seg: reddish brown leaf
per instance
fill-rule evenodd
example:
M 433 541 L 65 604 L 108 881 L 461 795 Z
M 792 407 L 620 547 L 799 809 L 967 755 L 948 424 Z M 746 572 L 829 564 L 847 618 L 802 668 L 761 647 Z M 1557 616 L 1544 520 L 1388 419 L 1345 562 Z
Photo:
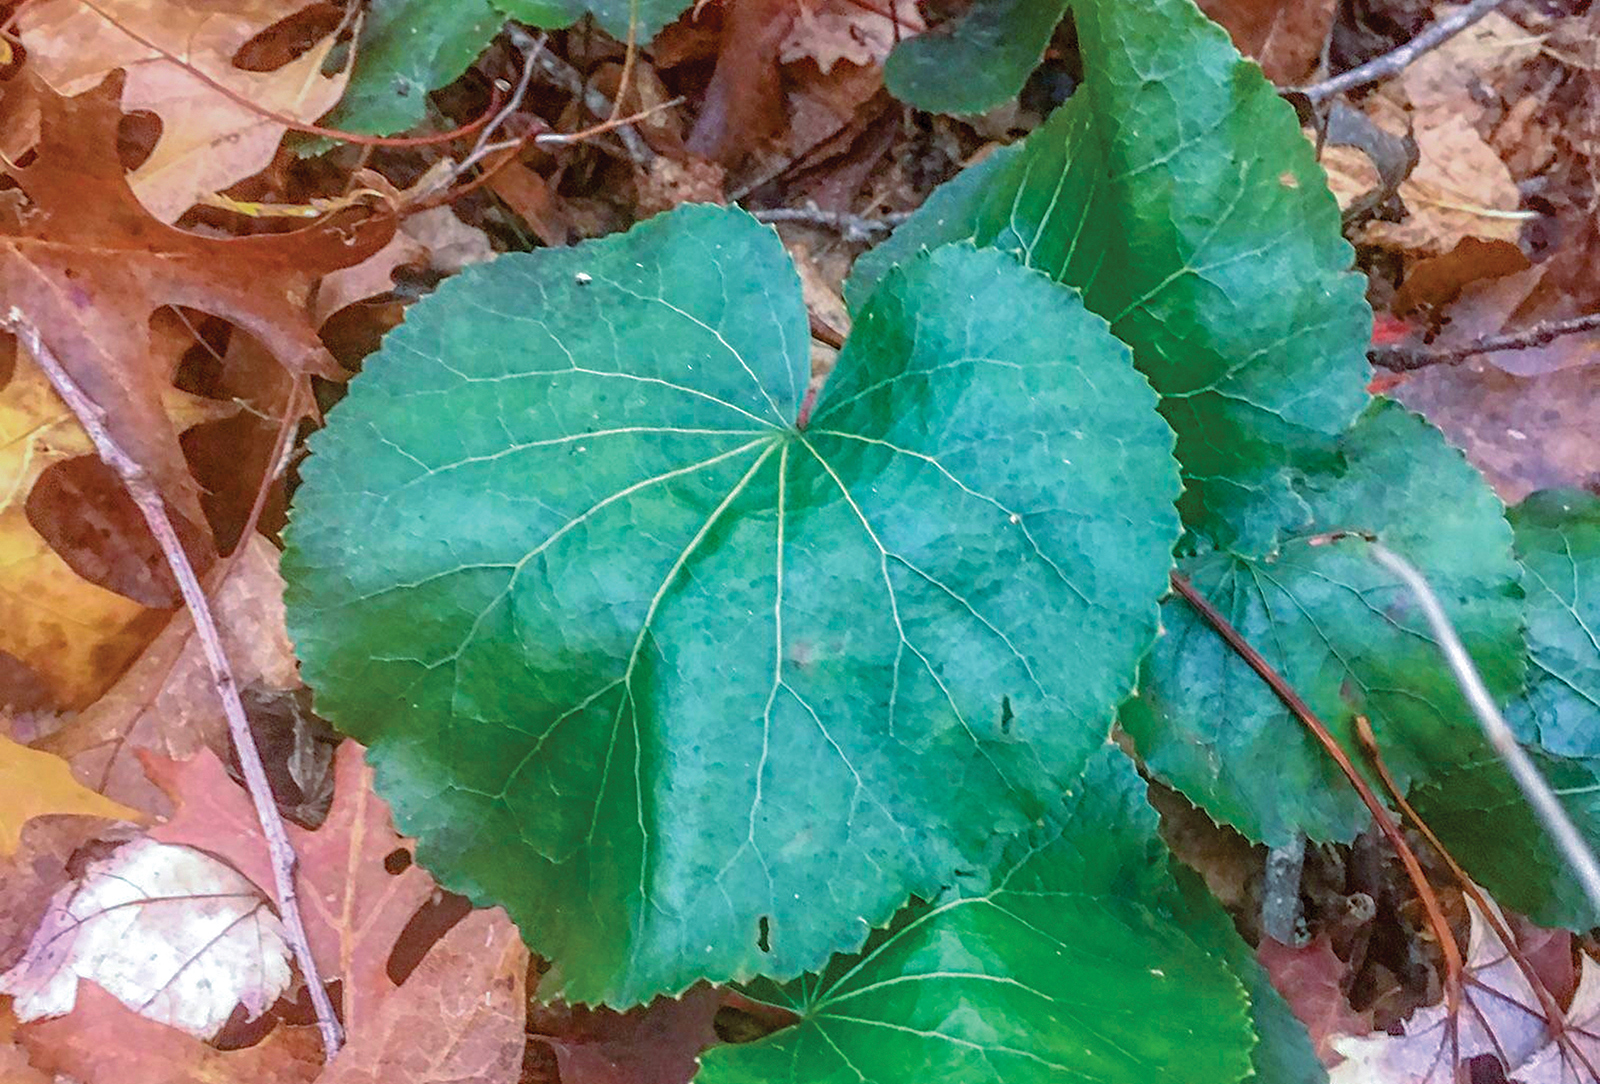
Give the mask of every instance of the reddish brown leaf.
M 1354 1012 L 1344 992 L 1343 986 L 1350 966 L 1335 954 L 1327 935 L 1320 935 L 1300 948 L 1287 946 L 1269 937 L 1262 938 L 1257 954 L 1272 983 L 1311 1034 L 1318 1055 L 1325 1063 L 1332 1064 L 1342 1060 L 1331 1044 L 1334 1036 L 1363 1035 L 1373 1030 L 1372 1012 Z
M 321 1060 L 320 1038 L 313 1027 L 278 1027 L 256 1046 L 230 1051 L 220 1051 L 179 1030 L 139 1016 L 94 983 L 80 983 L 76 1008 L 65 1016 L 21 1025 L 17 1030 L 18 1042 L 27 1050 L 34 1066 L 48 1073 L 64 1074 L 85 1084 L 221 1084 L 234 1081 L 252 1084 L 307 1084 L 317 1076 Z
M 755 145 L 771 137 L 785 123 L 778 66 L 779 50 L 797 15 L 797 0 L 731 0 L 725 5 L 723 34 L 717 64 L 703 104 L 686 144 L 692 153 L 730 165 L 742 159 Z
M 288 370 L 299 374 L 340 372 L 317 338 L 308 318 L 307 297 L 321 274 L 359 261 L 386 243 L 394 228 L 390 219 L 323 224 L 292 233 L 228 239 L 207 238 L 170 227 L 152 218 L 132 195 L 116 152 L 118 112 L 111 82 L 94 91 L 66 100 L 41 90 L 42 133 L 35 161 L 25 168 L 6 167 L 33 206 L 0 216 L 0 305 L 18 307 L 40 328 L 68 371 L 94 402 L 113 409 L 107 422 L 113 436 L 153 476 L 162 492 L 188 520 L 202 522 L 197 492 L 162 401 L 173 375 L 147 348 L 149 314 L 166 303 L 221 316 L 258 338 Z
M 1240 51 L 1256 60 L 1270 81 L 1281 84 L 1297 83 L 1309 77 L 1316 67 L 1329 34 L 1338 0 L 1197 0 L 1203 11 L 1226 28 Z
M 447 933 L 399 988 L 392 988 L 348 1035 L 348 1043 L 320 1079 L 320 1084 L 516 1084 L 523 1063 L 527 952 L 514 925 L 500 909 L 475 911 Z
M 698 1054 L 718 1040 L 711 1023 L 724 1000 L 724 991 L 700 985 L 678 999 L 662 997 L 647 1006 L 625 1012 L 560 1005 L 534 1006 L 527 1027 L 534 1040 L 545 1043 L 553 1052 L 560 1070 L 561 1084 L 687 1084 L 696 1072 Z

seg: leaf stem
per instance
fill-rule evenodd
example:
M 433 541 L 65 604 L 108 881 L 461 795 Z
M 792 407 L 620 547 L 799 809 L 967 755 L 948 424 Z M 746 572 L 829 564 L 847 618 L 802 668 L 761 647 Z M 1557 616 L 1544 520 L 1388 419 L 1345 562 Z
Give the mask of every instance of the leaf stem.
M 88 398 L 44 340 L 38 326 L 15 305 L 0 320 L 0 325 L 12 331 L 34 358 L 90 438 L 102 460 L 116 472 L 139 509 L 173 573 L 205 653 L 250 794 L 270 852 L 280 916 L 315 1009 L 327 1057 L 330 1061 L 342 1046 L 342 1031 L 310 950 L 299 908 L 294 876 L 297 859 L 278 810 L 209 603 L 166 510 L 165 503 L 146 470 L 115 442 L 107 427 L 105 409 Z
M 1170 576 L 1173 587 L 1247 665 L 1257 673 L 1279 699 L 1324 748 L 1350 782 L 1399 857 L 1424 907 L 1431 928 L 1443 954 L 1446 971 L 1446 988 L 1450 993 L 1453 1007 L 1463 969 L 1462 957 L 1436 894 L 1423 872 L 1420 862 L 1393 819 L 1327 727 L 1289 684 L 1220 612 L 1205 599 L 1185 576 L 1175 571 Z

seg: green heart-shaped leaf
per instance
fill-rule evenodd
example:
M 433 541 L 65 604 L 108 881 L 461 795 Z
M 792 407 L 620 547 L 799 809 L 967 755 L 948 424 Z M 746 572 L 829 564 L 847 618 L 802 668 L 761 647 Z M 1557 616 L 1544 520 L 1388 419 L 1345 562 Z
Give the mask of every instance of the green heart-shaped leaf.
M 1109 746 L 1092 759 L 1064 806 L 1053 809 L 1047 822 L 1006 848 L 996 887 L 914 907 L 859 955 L 835 960 L 824 973 L 781 986 L 762 980 L 749 993 L 797 1013 L 800 1023 L 755 1043 L 714 1048 L 705 1054 L 697 1084 L 898 1084 L 903 1081 L 961 1081 L 965 1084 L 1046 1084 L 1075 1080 L 1204 1084 L 1241 1080 L 1249 1073 L 1254 1036 L 1245 992 L 1225 961 L 1195 943 L 1185 930 L 1198 919 L 1183 912 L 1138 774 L 1121 751 Z M 1206 939 L 1221 944 L 1220 931 L 1244 948 L 1215 901 L 1206 900 Z
M 1314 520 L 1270 559 L 1214 551 L 1181 562 L 1196 587 L 1297 690 L 1358 763 L 1364 762 L 1352 725 L 1357 714 L 1369 717 L 1389 767 L 1403 788 L 1488 753 L 1479 730 L 1415 600 L 1395 576 L 1372 559 L 1360 537 L 1325 544 L 1317 533 L 1342 530 L 1370 533 L 1421 568 L 1443 600 L 1493 694 L 1507 698 L 1521 686 L 1524 664 L 1520 578 L 1502 505 L 1478 473 L 1426 422 L 1391 402 L 1375 403 L 1338 443 L 1339 464 L 1300 483 Z M 1181 598 L 1164 606 L 1164 635 L 1143 667 L 1140 695 L 1123 707 L 1123 722 L 1150 766 L 1211 815 L 1249 836 L 1278 846 L 1302 831 L 1315 840 L 1350 839 L 1368 823 L 1368 814 L 1331 760 L 1269 689 Z
M 633 1004 L 706 978 L 792 977 L 859 943 L 913 893 L 929 896 L 958 868 L 986 868 L 1000 838 L 1030 824 L 1100 743 L 1150 641 L 1177 528 L 1171 438 L 1125 348 L 1071 294 L 999 253 L 951 247 L 890 275 L 861 315 L 807 426 L 795 425 L 807 381 L 808 327 L 797 278 L 774 233 L 738 211 L 688 206 L 603 241 L 509 257 L 459 275 L 412 309 L 314 441 L 285 557 L 291 628 L 322 712 L 371 747 L 381 788 L 426 865 L 449 887 L 508 909 L 532 947 L 556 963 L 541 989 L 574 1001 Z
M 1290 106 L 1191 0 L 1071 0 L 1085 73 L 1077 92 L 1022 143 L 989 157 L 934 193 L 894 236 L 858 260 L 848 289 L 852 302 L 864 301 L 882 274 L 922 249 L 964 239 L 1001 248 L 1081 292 L 1089 309 L 1107 318 L 1162 397 L 1161 410 L 1175 431 L 1186 484 L 1182 507 L 1186 524 L 1212 542 L 1251 555 L 1271 552 L 1282 532 L 1302 527 L 1310 513 L 1292 483 L 1298 471 L 1319 469 L 1365 403 L 1370 322 L 1363 275 L 1351 274 L 1352 250 L 1342 237 L 1338 207 Z

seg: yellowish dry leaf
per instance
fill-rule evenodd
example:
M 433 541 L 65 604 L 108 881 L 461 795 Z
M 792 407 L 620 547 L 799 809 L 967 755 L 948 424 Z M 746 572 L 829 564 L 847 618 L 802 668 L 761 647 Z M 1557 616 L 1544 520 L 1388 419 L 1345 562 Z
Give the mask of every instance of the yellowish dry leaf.
M 56 814 L 77 814 L 127 820 L 140 820 L 140 814 L 82 786 L 73 778 L 66 762 L 59 758 L 0 737 L 0 856 L 11 856 L 20 844 L 22 826 L 33 817 Z
M 31 358 L 18 354 L 13 378 L 0 389 L 0 649 L 26 664 L 45 685 L 58 707 L 85 708 L 138 652 L 152 634 L 144 605 L 83 580 L 48 544 L 29 522 L 24 505 L 35 482 L 50 465 L 94 451 L 84 433 Z M 168 387 L 163 394 L 168 413 L 178 430 L 234 412 L 235 407 L 189 395 Z
M 124 112 L 150 110 L 162 119 L 162 132 L 151 155 L 129 178 L 135 194 L 153 216 L 169 224 L 200 199 L 257 173 L 269 163 L 287 128 L 266 113 L 308 123 L 329 110 L 342 94 L 348 71 L 325 77 L 320 70 L 335 41 L 332 36 L 276 71 L 256 72 L 236 68 L 232 59 L 244 43 L 307 4 L 264 0 L 48 0 L 23 7 L 17 23 L 33 69 L 56 91 L 71 97 L 98 85 L 116 68 L 126 70 L 121 102 Z M 239 95 L 235 101 L 195 75 L 196 71 Z M 184 62 L 176 64 L 137 39 L 142 39 Z

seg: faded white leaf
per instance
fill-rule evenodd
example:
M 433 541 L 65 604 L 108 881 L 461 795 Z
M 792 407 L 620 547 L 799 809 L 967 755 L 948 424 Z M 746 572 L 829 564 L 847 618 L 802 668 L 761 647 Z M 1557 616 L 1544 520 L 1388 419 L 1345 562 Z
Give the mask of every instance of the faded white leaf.
M 89 868 L 81 882 L 62 890 L 47 912 L 24 958 L 0 979 L 0 992 L 15 996 L 14 1012 L 21 1021 L 67 1014 L 75 1005 L 79 978 L 95 982 L 139 1014 L 202 1038 L 212 1038 L 239 1004 L 255 1017 L 286 989 L 290 979 L 289 952 L 279 920 L 252 883 L 236 871 L 198 850 L 139 838 Z

